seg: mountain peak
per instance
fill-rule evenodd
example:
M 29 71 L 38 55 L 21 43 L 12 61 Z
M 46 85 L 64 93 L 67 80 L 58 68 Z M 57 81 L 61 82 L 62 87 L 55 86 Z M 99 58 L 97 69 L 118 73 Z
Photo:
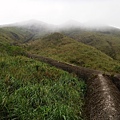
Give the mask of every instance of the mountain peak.
M 83 26 L 82 23 L 79 22 L 74 20 L 70 20 L 61 25 L 62 27 L 71 28 L 82 27 Z
M 14 24 L 14 25 L 19 26 L 25 26 L 38 25 L 49 25 L 47 23 L 37 20 L 31 19 L 31 20 L 20 22 Z
M 44 38 L 44 39 L 51 40 L 55 40 L 62 39 L 65 35 L 62 34 L 58 32 L 54 32 L 56 33 L 53 33 Z

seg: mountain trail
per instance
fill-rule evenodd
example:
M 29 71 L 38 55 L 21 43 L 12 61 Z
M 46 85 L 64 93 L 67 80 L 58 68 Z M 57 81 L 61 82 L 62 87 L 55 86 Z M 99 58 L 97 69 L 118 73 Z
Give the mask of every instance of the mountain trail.
M 95 79 L 88 80 L 87 85 L 86 105 L 85 110 L 86 108 L 87 119 L 90 120 L 120 120 L 120 93 L 116 87 L 109 78 L 109 77 L 101 75 L 103 74 L 98 74 L 96 78 L 95 76 Z
M 102 71 L 92 70 L 92 69 L 80 67 L 66 63 L 61 62 L 54 60 L 50 58 L 42 57 L 44 56 L 39 56 L 31 54 L 26 54 L 26 56 L 30 58 L 39 60 L 43 62 L 45 62 L 51 65 L 69 72 L 72 73 L 74 73 L 79 77 L 84 79 L 87 85 L 87 90 L 85 100 L 85 115 L 87 120 L 120 120 L 120 92 L 118 88 L 117 87 L 120 87 L 120 86 L 117 86 L 116 88 L 116 84 L 114 83 L 118 83 L 118 80 L 120 79 L 115 78 L 115 75 L 113 78 L 108 74 L 104 75 Z M 116 81 L 117 79 L 117 82 L 115 82 Z M 113 81 L 114 79 L 114 82 Z

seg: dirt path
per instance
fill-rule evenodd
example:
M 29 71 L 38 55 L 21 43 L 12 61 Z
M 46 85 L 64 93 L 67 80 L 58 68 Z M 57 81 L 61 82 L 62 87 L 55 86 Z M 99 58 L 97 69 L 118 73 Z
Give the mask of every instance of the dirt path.
M 118 78 L 116 83 L 116 79 L 115 76 L 113 80 L 110 75 L 104 75 L 103 77 L 103 72 L 90 69 L 81 67 L 79 67 L 65 63 L 60 62 L 49 58 L 47 58 L 40 56 L 28 54 L 26 56 L 30 58 L 33 58 L 49 64 L 58 68 L 62 69 L 71 73 L 75 73 L 77 76 L 82 78 L 86 80 L 87 88 L 86 98 L 85 113 L 87 117 L 86 119 L 89 120 L 120 120 L 120 92 L 116 86 L 114 85 L 116 84 L 119 88 L 120 87 L 117 83 L 119 82 L 119 80 Z M 115 84 L 114 83 L 113 85 L 114 80 L 115 82 Z
M 101 75 L 103 74 L 98 74 L 98 76 L 93 79 L 89 80 L 87 83 L 88 88 L 87 92 L 86 105 L 86 111 L 87 119 L 90 120 L 120 120 L 120 93 L 116 87 L 108 77 Z
M 86 80 L 89 78 L 91 78 L 93 76 L 99 74 L 97 73 L 101 73 L 103 72 L 99 71 L 87 68 L 81 67 L 76 66 L 71 64 L 65 63 L 55 60 L 53 60 L 53 59 L 41 56 L 39 56 L 31 54 L 27 54 L 24 56 L 30 57 L 28 58 L 36 59 L 49 64 L 56 67 L 69 72 L 70 73 L 75 73 L 77 76 L 82 78 Z

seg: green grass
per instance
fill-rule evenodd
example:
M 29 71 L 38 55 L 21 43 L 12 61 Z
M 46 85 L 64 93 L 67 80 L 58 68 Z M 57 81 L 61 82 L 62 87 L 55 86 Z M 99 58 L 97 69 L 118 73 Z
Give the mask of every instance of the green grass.
M 110 57 L 98 50 L 90 46 L 86 45 L 68 37 L 63 35 L 59 33 L 54 33 L 40 40 L 40 39 L 35 41 L 28 44 L 27 49 L 30 52 L 34 54 L 42 55 L 43 56 L 50 57 L 57 60 L 70 63 L 73 64 L 84 67 L 88 67 L 90 68 L 97 69 L 110 72 L 119 72 L 119 69 L 118 70 L 117 67 L 119 68 L 120 67 L 120 64 L 116 61 L 114 60 Z
M 113 31 L 108 29 L 109 30 L 105 32 L 104 29 L 102 32 L 102 30 L 97 32 L 95 31 L 85 30 L 81 30 L 77 29 L 79 30 L 75 29 L 77 30 L 72 30 L 64 31 L 63 33 L 72 38 L 78 40 L 78 41 L 94 47 L 106 54 L 113 58 L 117 60 L 120 60 L 120 53 L 119 55 L 120 47 L 120 31 L 114 30 Z
M 24 48 L 26 45 L 28 51 L 31 53 L 40 55 L 52 58 L 61 61 L 73 64 L 84 67 L 87 67 L 100 70 L 111 72 L 118 72 L 119 74 L 120 64 L 119 60 L 120 58 L 120 53 L 119 55 L 120 48 L 119 31 L 111 30 L 109 34 L 109 32 L 100 32 L 78 29 L 74 29 L 62 32 L 67 35 L 67 36 L 58 33 L 55 33 L 47 36 L 42 39 L 40 39 L 40 38 L 36 40 L 36 35 L 40 33 L 36 33 L 34 37 L 33 33 L 31 32 L 32 31 L 25 28 L 11 27 L 3 27 L 5 28 L 0 28 L 0 47 L 1 51 L 0 55 L 4 54 L 7 50 L 8 53 L 12 55 L 23 54 Z M 23 48 L 13 46 L 15 42 L 18 46 L 23 46 Z M 29 44 L 20 44 L 26 41 Z M 74 38 L 77 40 L 71 39 L 72 38 Z M 80 43 L 82 42 L 86 44 L 84 44 Z M 12 45 L 10 47 L 9 43 L 10 44 Z M 72 37 L 70 38 L 68 37 L 66 36 Z M 32 40 L 35 39 L 34 41 Z
M 6 43 L 0 43 L 0 56 L 11 55 L 11 56 L 24 55 L 25 51 L 24 49 L 18 46 L 16 46 Z
M 0 43 L 21 43 L 25 41 L 30 38 L 30 37 L 32 34 L 32 32 L 27 29 L 18 27 L 2 27 L 4 28 L 0 28 Z
M 83 119 L 82 112 L 82 108 L 84 104 L 84 94 L 86 87 L 84 81 L 83 81 L 75 76 L 77 75 L 67 73 L 67 72 L 57 69 L 46 64 L 41 62 L 26 58 L 26 57 L 14 55 L 12 56 L 6 53 L 0 57 L 0 111 L 0 119 L 3 120 L 9 119 L 14 120 L 18 119 L 21 120 L 74 120 L 81 120 Z

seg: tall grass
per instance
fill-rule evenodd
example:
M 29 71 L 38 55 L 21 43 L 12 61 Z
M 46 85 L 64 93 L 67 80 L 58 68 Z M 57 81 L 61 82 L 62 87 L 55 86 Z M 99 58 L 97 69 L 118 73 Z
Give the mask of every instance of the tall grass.
M 82 107 L 84 104 L 84 92 L 86 87 L 84 81 L 83 81 L 76 77 L 76 75 L 70 74 L 66 72 L 55 68 L 48 65 L 44 63 L 32 60 L 25 57 L 19 56 L 11 56 L 8 55 L 0 57 L 0 111 L 0 119 L 3 120 L 9 119 L 12 120 L 81 120 L 83 119 L 82 112 Z

